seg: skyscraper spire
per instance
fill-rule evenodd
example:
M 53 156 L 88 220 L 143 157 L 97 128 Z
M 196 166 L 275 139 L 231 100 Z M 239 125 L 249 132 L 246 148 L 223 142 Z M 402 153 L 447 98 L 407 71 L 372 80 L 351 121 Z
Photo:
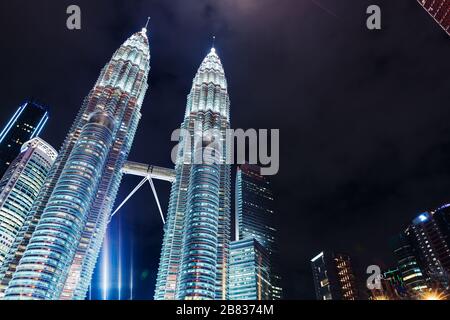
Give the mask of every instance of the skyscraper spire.
M 19 248 L 26 248 L 20 261 L 15 257 L 9 261 L 4 260 L 9 272 L 14 273 L 5 293 L 5 299 L 84 299 L 90 282 L 122 176 L 121 170 L 129 154 L 141 115 L 140 111 L 147 88 L 150 56 L 148 40 L 145 33 L 137 32 L 125 41 L 117 50 L 102 70 L 94 87 L 87 96 L 40 193 L 31 210 L 29 223 L 25 223 L 25 233 L 33 236 L 24 238 Z
M 176 179 L 172 186 L 155 293 L 155 300 L 187 299 L 226 299 L 227 293 L 228 251 L 230 239 L 230 167 L 225 162 L 227 151 L 225 144 L 220 144 L 214 150 L 220 161 L 208 164 L 204 158 L 201 164 L 193 161 L 206 150 L 202 142 L 192 148 L 182 145 L 178 151 L 175 169 Z M 188 136 L 202 137 L 203 141 L 225 141 L 226 131 L 230 126 L 229 119 L 229 98 L 224 70 L 218 56 L 213 47 L 201 64 L 192 82 L 192 87 L 187 99 L 185 117 L 181 127 Z
M 151 18 L 152 17 L 147 17 L 147 20 L 145 25 L 142 29 L 142 32 L 145 33 L 146 33 L 148 28 L 148 24 Z

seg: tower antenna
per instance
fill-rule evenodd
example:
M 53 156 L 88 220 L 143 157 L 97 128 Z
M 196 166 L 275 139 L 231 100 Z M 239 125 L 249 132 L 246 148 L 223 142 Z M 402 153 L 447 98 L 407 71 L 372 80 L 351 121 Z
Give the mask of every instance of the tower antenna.
M 217 36 L 213 35 L 212 40 L 212 48 L 215 48 L 215 41 L 216 37 Z
M 149 21 L 150 21 L 151 17 L 147 17 L 147 21 L 144 28 L 147 29 Z

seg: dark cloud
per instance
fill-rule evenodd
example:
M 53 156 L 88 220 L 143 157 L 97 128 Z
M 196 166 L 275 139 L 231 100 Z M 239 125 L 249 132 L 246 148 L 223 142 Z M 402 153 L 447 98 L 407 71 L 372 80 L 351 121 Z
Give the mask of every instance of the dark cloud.
M 281 128 L 281 157 L 280 172 L 273 180 L 279 218 L 284 285 L 287 298 L 314 298 L 308 259 L 324 248 L 350 252 L 362 266 L 375 262 L 389 265 L 393 260 L 386 240 L 398 231 L 417 213 L 450 200 L 450 131 L 448 121 L 450 116 L 448 83 L 450 71 L 448 38 L 415 1 L 377 1 L 382 8 L 383 26 L 382 31 L 370 32 L 365 27 L 365 11 L 371 0 L 235 0 L 223 1 L 201 0 L 172 0 L 168 1 L 23 1 L 5 2 L 0 5 L 0 25 L 2 38 L 0 83 L 3 92 L 0 119 L 6 120 L 20 101 L 28 97 L 35 97 L 52 108 L 52 117 L 43 137 L 56 146 L 60 145 L 82 101 L 115 49 L 133 32 L 140 29 L 150 14 L 151 69 L 149 90 L 143 106 L 143 115 L 130 159 L 170 167 L 170 134 L 182 121 L 186 97 L 197 67 L 210 47 L 212 35 L 217 35 L 216 46 L 224 64 L 229 83 L 231 99 L 232 126 L 236 128 Z M 145 186 L 120 215 L 128 246 L 133 247 L 136 272 L 136 297 L 151 299 L 162 240 L 162 225 L 149 189 Z M 65 7 L 74 2 L 82 7 L 82 31 L 70 31 L 65 28 Z M 126 176 L 120 192 L 120 199 L 139 181 Z M 163 183 L 157 183 L 163 207 L 167 206 L 169 187 Z

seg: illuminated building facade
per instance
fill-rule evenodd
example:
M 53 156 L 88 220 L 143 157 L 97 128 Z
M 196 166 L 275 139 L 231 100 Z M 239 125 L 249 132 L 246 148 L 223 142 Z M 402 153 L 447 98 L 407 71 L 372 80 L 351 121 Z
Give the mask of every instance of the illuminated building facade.
M 437 246 L 442 253 L 447 252 L 447 255 L 441 254 L 441 264 L 448 274 L 450 274 L 450 251 L 449 253 L 450 245 L 450 206 L 449 204 L 442 206 L 433 212 L 433 219 L 436 225 L 441 238 L 440 242 Z
M 447 0 L 418 0 L 419 3 L 447 33 L 450 36 L 450 2 Z
M 18 262 L 17 255 L 6 261 L 9 272 L 13 273 L 5 292 L 5 299 L 84 299 L 90 282 L 122 176 L 121 170 L 130 150 L 141 115 L 140 110 L 147 88 L 150 55 L 146 27 L 125 41 L 102 70 L 94 87 L 86 97 L 44 185 L 30 212 L 30 218 L 24 231 L 32 237 L 24 237 L 18 248 L 27 248 Z
M 23 144 L 19 155 L 12 162 L 2 179 L 0 181 L 0 270 L 5 257 L 11 249 L 15 251 L 12 247 L 15 240 L 28 215 L 33 203 L 36 198 L 58 153 L 47 143 L 39 138 L 34 138 Z
M 311 258 L 311 263 L 317 300 L 358 300 L 358 293 L 356 285 L 356 281 L 349 256 L 344 254 L 336 253 L 322 252 L 312 259 Z
M 172 186 L 155 291 L 154 300 L 226 299 L 227 289 L 228 256 L 230 237 L 230 166 L 225 163 L 227 152 L 225 143 L 226 131 L 230 127 L 229 114 L 230 103 L 224 70 L 215 49 L 213 47 L 201 64 L 193 81 L 192 87 L 187 99 L 187 105 L 184 120 L 181 126 L 180 140 L 175 167 L 176 179 Z
M 270 257 L 266 249 L 254 238 L 245 239 L 231 242 L 230 249 L 229 284 L 228 300 L 272 300 L 272 289 Z
M 430 288 L 436 287 L 440 287 L 445 289 L 449 289 L 450 261 L 450 251 L 449 240 L 450 236 L 449 232 L 450 226 L 450 205 L 445 205 L 435 211 L 422 213 L 415 218 L 405 231 L 405 237 L 411 247 L 412 252 L 418 265 Z
M 27 101 L 19 107 L 0 133 L 0 178 L 2 177 L 11 163 L 19 154 L 24 143 L 36 137 L 38 137 L 45 125 L 48 119 L 48 112 L 46 108 L 33 102 Z
M 268 262 L 267 269 L 270 276 L 269 283 L 271 288 L 269 297 L 265 296 L 263 297 L 272 300 L 281 299 L 282 291 L 280 285 L 280 278 L 278 274 L 277 258 L 278 252 L 276 244 L 276 229 L 274 226 L 274 199 L 269 180 L 260 174 L 260 167 L 248 164 L 243 164 L 237 170 L 235 188 L 235 232 L 237 241 L 255 239 L 259 245 L 263 247 L 268 257 Z M 233 274 L 232 270 L 239 271 L 239 266 L 230 266 L 230 271 L 229 275 L 230 287 L 238 275 Z M 252 282 L 255 286 L 258 282 Z M 233 297 L 230 292 L 230 299 Z M 254 251 L 260 251 L 255 248 Z M 231 255 L 235 254 L 232 251 Z
M 397 266 L 404 284 L 408 291 L 408 295 L 413 296 L 419 294 L 422 290 L 427 290 L 426 277 L 419 263 L 415 249 L 412 245 L 409 238 L 409 231 L 406 231 L 394 239 L 393 245 L 394 247 L 394 254 L 397 260 Z
M 236 210 L 235 221 L 237 239 L 246 239 L 255 238 L 259 243 L 265 247 L 269 254 L 272 254 L 275 248 L 275 236 L 276 230 L 273 225 L 274 216 L 273 203 L 274 199 L 269 182 L 266 177 L 260 175 L 260 168 L 255 165 L 243 164 L 237 170 L 236 176 L 235 195 Z

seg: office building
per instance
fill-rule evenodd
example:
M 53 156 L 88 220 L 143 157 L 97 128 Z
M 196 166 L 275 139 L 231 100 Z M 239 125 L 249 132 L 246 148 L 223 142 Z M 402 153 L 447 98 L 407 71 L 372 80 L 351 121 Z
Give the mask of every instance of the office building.
M 268 297 L 263 297 L 270 300 L 276 300 L 281 299 L 282 291 L 280 283 L 279 268 L 278 262 L 279 258 L 278 248 L 276 244 L 276 236 L 274 204 L 274 197 L 271 188 L 270 182 L 266 177 L 261 175 L 259 166 L 247 164 L 239 166 L 236 173 L 235 194 L 235 229 L 236 241 L 255 239 L 257 244 L 263 247 L 268 256 L 267 271 L 269 274 L 268 282 L 270 286 L 270 293 Z M 237 269 L 230 260 L 230 270 L 229 277 L 231 286 L 233 282 L 238 276 L 232 273 Z M 230 291 L 230 299 L 234 298 Z M 231 248 L 230 256 L 234 254 Z M 259 268 L 256 264 L 254 268 Z
M 0 133 L 0 178 L 2 177 L 13 160 L 19 155 L 22 145 L 26 142 L 34 138 L 39 136 L 46 124 L 48 119 L 48 112 L 46 108 L 34 102 L 28 101 L 21 105 L 7 123 Z
M 229 287 L 229 300 L 273 300 L 271 274 L 270 257 L 266 249 L 254 238 L 245 239 L 231 242 L 230 249 Z
M 0 181 L 0 268 L 5 257 L 10 250 L 17 235 L 28 215 L 33 203 L 36 198 L 58 153 L 47 143 L 39 138 L 34 138 L 22 145 L 20 154 L 12 162 L 2 179 Z
M 356 285 L 356 280 L 351 263 L 350 258 L 348 255 L 337 253 L 321 252 L 311 260 L 316 296 L 318 300 L 358 300 L 358 293 Z
M 392 245 L 394 249 L 394 254 L 397 260 L 397 267 L 401 277 L 401 279 L 408 292 L 408 295 L 412 297 L 419 295 L 424 291 L 428 289 L 427 284 L 426 277 L 417 257 L 417 253 L 410 240 L 410 232 L 408 229 L 393 240 Z
M 446 204 L 435 211 L 421 213 L 415 218 L 405 231 L 405 235 L 409 242 L 418 264 L 427 280 L 428 286 L 432 288 L 438 286 L 447 289 L 449 288 L 450 260 L 449 233 L 450 207 Z

